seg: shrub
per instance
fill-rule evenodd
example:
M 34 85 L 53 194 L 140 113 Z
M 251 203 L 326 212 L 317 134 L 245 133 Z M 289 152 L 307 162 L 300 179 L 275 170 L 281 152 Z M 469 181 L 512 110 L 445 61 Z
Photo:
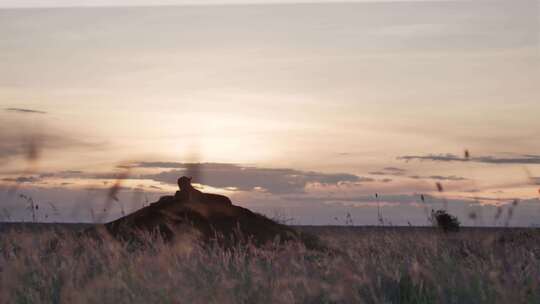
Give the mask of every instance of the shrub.
M 460 225 L 458 218 L 448 213 L 447 211 L 443 210 L 438 210 L 436 211 L 432 211 L 432 220 L 434 225 L 441 229 L 445 232 L 455 232 L 459 231 Z

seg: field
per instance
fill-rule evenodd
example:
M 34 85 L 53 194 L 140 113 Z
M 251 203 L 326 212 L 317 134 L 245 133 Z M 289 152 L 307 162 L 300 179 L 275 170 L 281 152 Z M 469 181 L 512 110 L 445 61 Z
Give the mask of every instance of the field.
M 329 248 L 324 251 L 310 251 L 297 243 L 281 244 L 278 240 L 264 248 L 258 248 L 248 243 L 227 249 L 214 245 L 203 247 L 187 235 L 170 246 L 157 239 L 148 237 L 145 244 L 135 246 L 122 244 L 106 238 L 104 242 L 78 238 L 74 232 L 83 226 L 5 226 L 0 235 L 0 302 L 5 303 L 540 303 L 540 231 L 531 229 L 511 229 L 465 228 L 460 233 L 445 234 L 432 228 L 320 227 L 295 227 L 300 230 L 318 235 Z

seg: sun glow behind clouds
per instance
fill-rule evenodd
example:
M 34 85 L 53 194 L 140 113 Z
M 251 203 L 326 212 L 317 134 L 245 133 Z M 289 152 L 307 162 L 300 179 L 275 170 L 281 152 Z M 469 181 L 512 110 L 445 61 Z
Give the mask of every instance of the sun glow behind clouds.
M 326 184 L 312 180 L 304 189 L 303 198 L 322 202 L 327 196 L 356 198 L 359 205 L 375 193 L 402 196 L 408 202 L 415 193 L 435 193 L 435 181 L 443 182 L 448 196 L 531 197 L 537 193 L 520 165 L 473 162 L 437 162 L 397 159 L 397 157 L 449 153 L 460 154 L 466 146 L 475 157 L 486 155 L 501 158 L 503 152 L 515 155 L 532 154 L 540 150 L 539 92 L 539 52 L 537 2 L 472 1 L 400 2 L 391 3 L 149 8 L 116 8 L 49 10 L 0 10 L 0 52 L 2 69 L 9 72 L 0 74 L 2 119 L 35 129 L 51 138 L 40 159 L 39 173 L 76 170 L 93 173 L 113 172 L 119 164 L 138 161 L 218 162 L 271 169 L 282 168 L 323 173 L 345 172 L 362 178 L 358 183 Z M 245 203 L 299 204 L 256 184 L 251 190 L 230 184 L 205 186 L 228 190 Z M 115 179 L 83 176 L 52 180 L 43 189 L 105 187 Z M 137 189 L 141 183 L 148 192 L 174 191 L 174 184 L 132 177 L 125 184 Z M 1 178 L 24 178 L 25 157 L 7 159 Z M 13 136 L 0 129 L 0 154 L 19 151 Z M 399 175 L 382 170 L 390 165 L 405 170 Z M 536 164 L 529 164 L 532 177 L 540 175 Z M 317 204 L 321 213 L 312 217 L 318 222 L 327 210 Z M 311 214 L 310 205 L 302 205 L 298 211 Z

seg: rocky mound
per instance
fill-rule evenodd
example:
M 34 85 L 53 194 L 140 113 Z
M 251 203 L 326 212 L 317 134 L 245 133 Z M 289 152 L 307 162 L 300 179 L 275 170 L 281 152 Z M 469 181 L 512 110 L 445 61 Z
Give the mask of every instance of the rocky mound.
M 194 232 L 202 242 L 216 241 L 226 245 L 249 240 L 258 245 L 272 242 L 278 238 L 282 241 L 297 240 L 304 242 L 308 248 L 316 249 L 318 243 L 314 237 L 300 233 L 289 227 L 275 222 L 262 215 L 252 212 L 248 209 L 233 205 L 227 197 L 220 195 L 203 193 L 192 187 L 190 178 L 183 177 L 178 180 L 180 190 L 173 196 L 162 196 L 159 201 L 135 212 L 105 225 L 108 232 L 114 237 L 121 240 L 128 240 L 137 236 L 140 232 L 159 233 L 165 240 L 169 241 L 182 234 Z

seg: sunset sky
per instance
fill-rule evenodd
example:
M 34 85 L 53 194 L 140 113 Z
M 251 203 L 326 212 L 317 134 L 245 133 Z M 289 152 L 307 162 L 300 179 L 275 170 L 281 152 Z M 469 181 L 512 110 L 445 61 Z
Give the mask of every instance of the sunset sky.
M 364 1 L 341 3 L 290 3 L 286 1 L 199 1 L 207 5 L 191 5 L 195 1 L 0 1 L 0 220 L 30 220 L 27 203 L 19 194 L 30 196 L 41 205 L 39 220 L 76 222 L 112 219 L 176 190 L 176 177 L 195 172 L 202 190 L 230 195 L 235 203 L 272 216 L 292 218 L 294 224 L 344 224 L 348 213 L 357 225 L 377 224 L 377 205 L 382 206 L 386 223 L 427 225 L 425 210 L 447 206 L 467 225 L 540 225 L 540 1 Z M 107 192 L 122 174 L 130 177 L 121 183 L 120 202 L 108 202 Z M 513 218 L 507 218 L 509 208 L 515 208 Z M 444 191 L 438 193 L 436 183 L 442 184 Z M 515 198 L 521 201 L 516 207 L 510 204 Z

